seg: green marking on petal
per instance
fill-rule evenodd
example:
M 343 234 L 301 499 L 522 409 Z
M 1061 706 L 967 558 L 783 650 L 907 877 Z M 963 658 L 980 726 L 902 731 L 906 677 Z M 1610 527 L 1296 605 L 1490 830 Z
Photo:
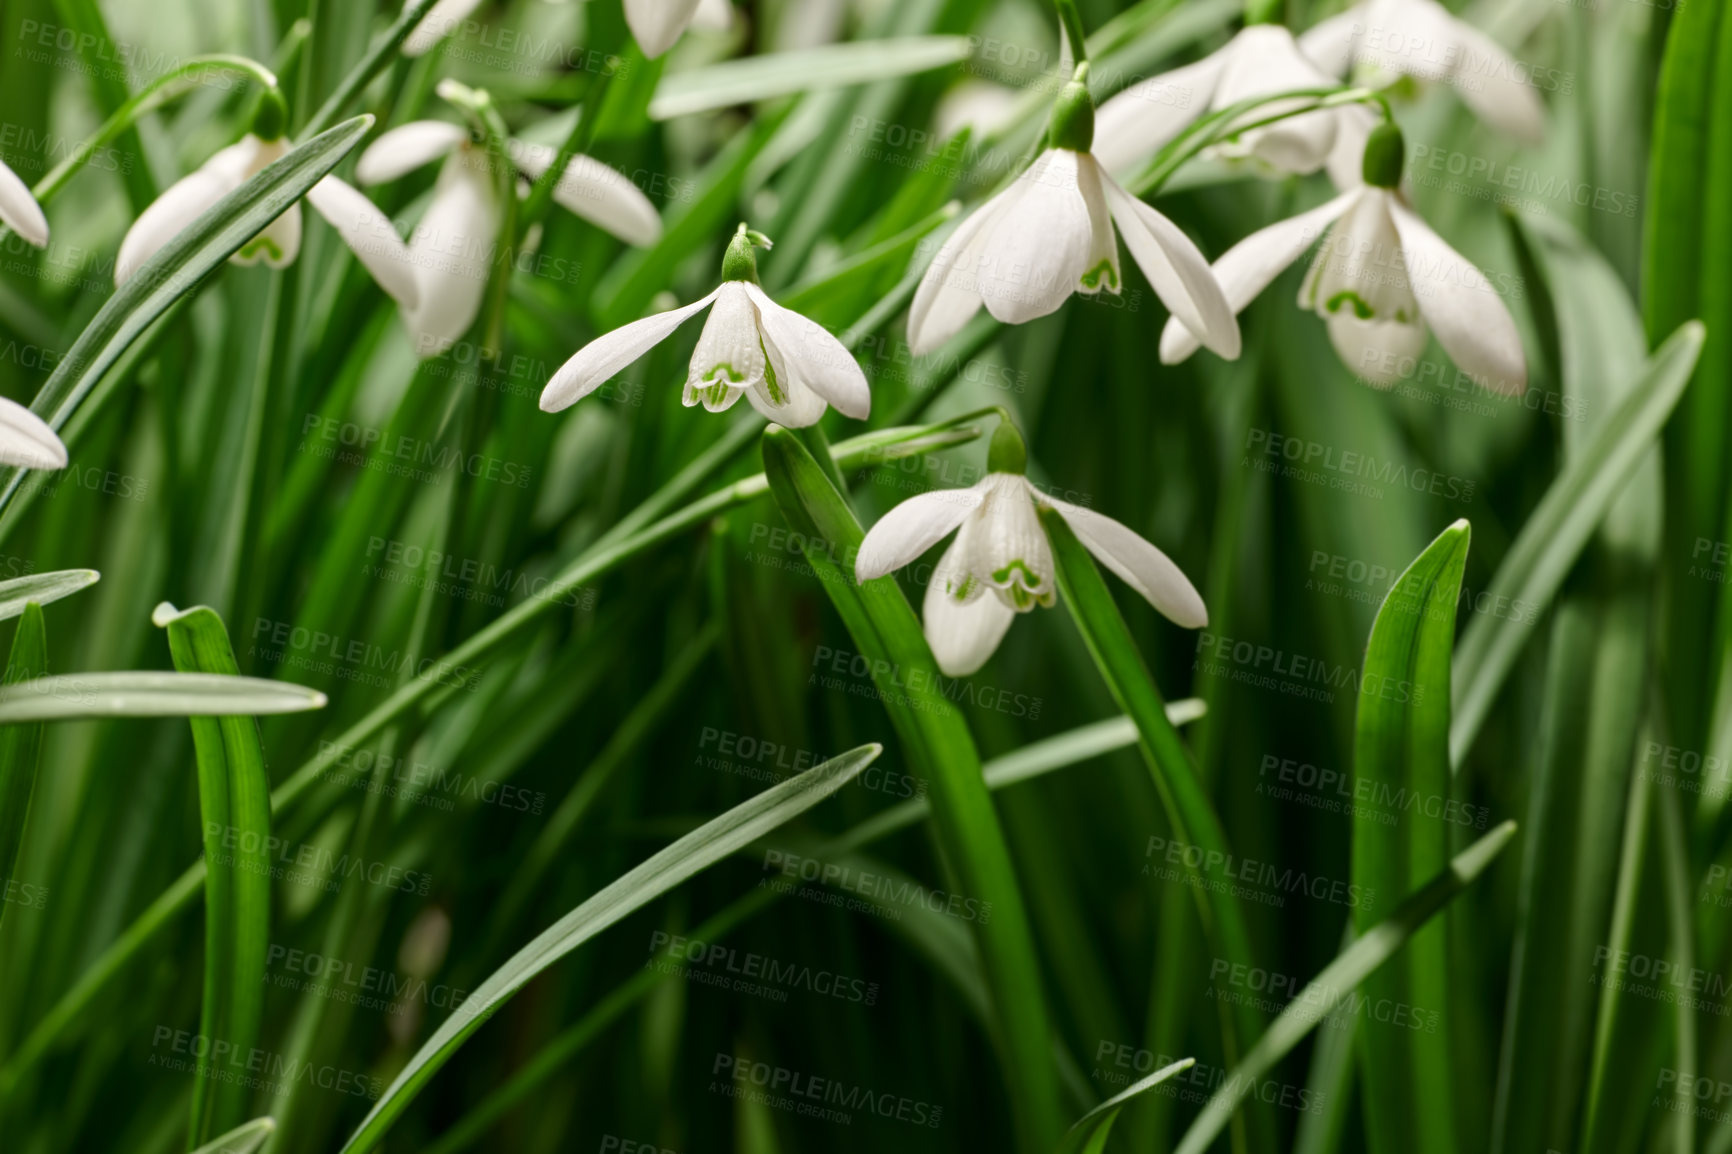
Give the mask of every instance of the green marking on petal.
M 1035 591 L 1042 587 L 1043 578 L 1036 573 L 1021 558 L 1010 562 L 1004 567 L 995 571 L 992 575 L 994 584 L 1005 585 L 1011 582 L 1013 574 L 1021 573 L 1020 587 Z
M 1354 313 L 1359 319 L 1368 320 L 1375 316 L 1375 309 L 1355 291 L 1348 288 L 1337 293 L 1325 302 L 1325 309 L 1331 313 L 1339 312 L 1343 304 L 1351 304 Z
M 765 371 L 764 376 L 765 385 L 773 404 L 780 406 L 788 404 L 788 398 L 781 388 L 776 375 L 773 364 L 760 333 L 759 346 L 764 358 Z
M 250 258 L 264 252 L 266 261 L 281 262 L 284 256 L 284 251 L 271 237 L 260 235 L 243 246 L 238 255 L 243 258 Z
M 746 378 L 728 362 L 720 362 L 709 369 L 700 379 L 705 382 L 716 381 L 724 381 L 736 384 L 742 383 Z
M 1120 285 L 1112 261 L 1104 259 L 1081 276 L 1080 283 L 1085 290 L 1092 292 L 1102 291 L 1103 286 L 1107 291 L 1118 292 Z

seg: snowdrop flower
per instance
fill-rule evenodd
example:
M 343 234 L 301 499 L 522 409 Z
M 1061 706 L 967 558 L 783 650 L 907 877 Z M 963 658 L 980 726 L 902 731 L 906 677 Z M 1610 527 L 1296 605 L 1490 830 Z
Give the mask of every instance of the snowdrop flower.
M 240 141 L 217 152 L 193 172 L 172 185 L 144 210 L 123 238 L 115 263 L 115 284 L 124 284 L 144 263 L 225 196 L 289 151 L 290 143 L 281 133 L 284 115 L 280 96 L 268 93 L 252 128 Z M 384 290 L 401 304 L 412 305 L 418 295 L 407 252 L 388 218 L 357 190 L 334 176 L 326 176 L 307 193 L 306 200 L 332 226 Z M 298 257 L 303 227 L 298 202 L 246 243 L 229 259 L 244 266 L 263 262 L 273 268 L 287 267 Z
M 667 337 L 685 320 L 713 306 L 690 362 L 682 404 L 721 413 L 743 397 L 769 421 L 791 428 L 813 425 L 830 405 L 852 418 L 865 419 L 869 415 L 870 396 L 864 373 L 852 355 L 824 327 L 772 301 L 758 285 L 753 246 L 770 247 L 768 239 L 741 224 L 724 257 L 721 287 L 685 307 L 639 319 L 592 341 L 566 362 L 551 379 L 539 401 L 543 411 L 557 412 L 582 399 Z
M 1199 118 L 1249 100 L 1295 91 L 1336 88 L 1339 82 L 1307 57 L 1285 26 L 1261 22 L 1244 28 L 1219 50 L 1200 61 L 1136 83 L 1105 102 L 1098 111 L 1095 156 L 1110 171 L 1121 174 L 1146 161 Z M 1334 153 L 1341 122 L 1366 110 L 1345 106 L 1306 112 L 1244 132 L 1213 147 L 1213 152 L 1226 159 L 1248 161 L 1274 175 L 1308 174 L 1322 169 Z M 1304 99 L 1266 103 L 1245 115 L 1243 122 L 1266 119 L 1304 107 Z M 1360 152 L 1355 149 L 1345 170 L 1356 178 Z
M 1020 434 L 1007 423 L 993 435 L 986 476 L 970 489 L 933 491 L 904 502 L 882 517 L 865 536 L 856 559 L 855 576 L 861 584 L 913 562 L 954 530 L 957 535 L 934 569 L 923 602 L 924 633 L 942 671 L 953 678 L 973 674 L 991 657 L 1017 614 L 1056 604 L 1056 576 L 1051 546 L 1037 513 L 1041 506 L 1055 509 L 1094 556 L 1150 602 L 1159 612 L 1184 628 L 1205 628 L 1208 616 L 1202 599 L 1180 569 L 1160 550 L 1121 523 L 1099 513 L 1049 497 L 1025 478 L 1026 451 Z
M 37 469 L 58 469 L 67 466 L 69 456 L 63 443 L 50 426 L 28 408 L 9 399 L 0 398 L 0 465 Z
M 652 58 L 660 56 L 672 47 L 689 25 L 694 24 L 715 30 L 725 30 L 731 25 L 733 14 L 730 0 L 624 0 L 625 17 L 632 33 L 645 55 Z
M 1399 190 L 1404 144 L 1395 125 L 1382 125 L 1372 134 L 1363 159 L 1364 183 L 1320 207 L 1254 233 L 1226 252 L 1214 266 L 1233 309 L 1241 310 L 1321 237 L 1323 242 L 1300 290 L 1299 305 L 1322 316 L 1342 362 L 1364 380 L 1387 388 L 1425 348 L 1428 325 L 1454 362 L 1492 391 L 1515 396 L 1526 388 L 1525 357 L 1514 321 L 1487 278 L 1445 242 L 1411 210 Z M 1174 364 L 1194 354 L 1199 343 L 1184 327 L 1169 321 L 1160 342 L 1161 361 Z
M 409 57 L 418 57 L 427 53 L 442 40 L 456 32 L 461 25 L 481 4 L 483 0 L 438 0 L 412 31 L 401 47 L 402 55 Z M 407 0 L 411 6 L 416 0 Z
M 392 181 L 436 160 L 442 160 L 431 203 L 412 234 L 407 253 L 419 287 L 419 303 L 402 310 L 418 356 L 437 356 L 461 338 L 480 312 L 504 217 L 502 195 L 486 150 L 463 126 L 443 121 L 414 121 L 385 132 L 361 155 L 356 177 L 367 186 Z M 554 202 L 632 245 L 648 246 L 660 238 L 662 223 L 652 203 L 626 176 L 587 156 L 573 156 L 553 189 Z M 558 155 L 554 148 L 512 140 L 506 144 L 513 167 L 532 179 L 545 174 Z
M 0 222 L 35 247 L 46 248 L 49 236 L 49 228 L 45 217 L 28 185 L 8 166 L 0 161 Z
M 1237 323 L 1204 257 L 1186 235 L 1167 218 L 1120 187 L 1091 154 L 1095 111 L 1087 90 L 1085 63 L 1055 101 L 1046 149 L 1014 183 L 964 220 L 939 251 L 918 287 L 909 315 L 909 343 L 915 356 L 931 352 L 960 331 L 984 304 L 991 315 L 1004 323 L 1023 323 L 1056 311 L 1073 293 L 1120 292 L 1121 282 L 1116 226 L 1156 293 L 1178 319 L 1224 357 L 1237 357 L 1241 346 Z
M 1466 105 L 1484 122 L 1526 143 L 1540 144 L 1545 132 L 1545 110 L 1534 85 L 1535 69 L 1518 61 L 1487 35 L 1457 18 L 1435 0 L 1365 0 L 1303 33 L 1298 42 L 1305 54 L 1335 76 L 1344 76 L 1357 64 L 1374 75 L 1403 75 L 1452 85 Z

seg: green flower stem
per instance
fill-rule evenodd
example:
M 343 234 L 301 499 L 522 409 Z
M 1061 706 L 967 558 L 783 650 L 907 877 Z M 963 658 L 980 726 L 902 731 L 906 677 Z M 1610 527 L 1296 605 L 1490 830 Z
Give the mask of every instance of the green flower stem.
M 51 170 L 31 190 L 39 204 L 46 205 L 95 154 L 147 115 L 171 100 L 201 85 L 213 74 L 236 73 L 256 82 L 268 90 L 277 87 L 277 77 L 269 68 L 247 57 L 223 54 L 198 57 L 152 81 L 123 105 L 89 138 Z
M 1231 861 L 1226 834 L 1183 741 L 1168 718 L 1160 694 L 1098 569 L 1059 512 L 1044 507 L 1039 514 L 1052 546 L 1061 596 L 1117 704 L 1138 728 L 1139 747 L 1149 768 L 1176 841 L 1198 848 L 1210 860 Z M 1185 854 L 1184 865 L 1191 878 L 1201 923 L 1216 955 L 1236 965 L 1252 966 L 1254 962 L 1245 914 L 1233 893 L 1221 891 Z M 1238 1064 L 1244 1042 L 1263 1032 L 1260 1012 L 1242 1004 L 1230 1010 L 1219 1002 L 1224 1057 L 1228 1066 Z M 1235 1149 L 1244 1149 L 1243 1134 L 1235 1134 Z M 1235 1115 L 1236 1130 L 1244 1120 Z
M 402 44 L 438 0 L 416 0 L 406 8 L 383 36 L 342 80 L 337 89 L 315 113 L 297 135 L 297 140 L 305 140 L 316 135 L 337 118 L 380 72 L 394 60 Z
M 1088 60 L 1086 37 L 1081 19 L 1074 0 L 1055 0 L 1055 7 L 1069 43 L 1075 64 L 1083 64 Z

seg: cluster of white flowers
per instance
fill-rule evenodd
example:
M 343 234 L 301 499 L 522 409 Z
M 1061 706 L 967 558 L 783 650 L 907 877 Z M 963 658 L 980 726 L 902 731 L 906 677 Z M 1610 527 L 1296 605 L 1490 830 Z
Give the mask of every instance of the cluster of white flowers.
M 1133 85 L 1096 108 L 1084 63 L 1055 101 L 1044 149 L 1016 179 L 957 224 L 923 275 L 908 313 L 908 345 L 919 356 L 954 338 L 983 307 L 1001 323 L 1018 324 L 1055 312 L 1073 295 L 1122 291 L 1120 239 L 1170 314 L 1158 345 L 1161 361 L 1174 364 L 1204 347 L 1229 360 L 1241 354 L 1237 314 L 1305 252 L 1318 248 L 1300 291 L 1300 306 L 1321 316 L 1338 354 L 1358 372 L 1417 356 L 1431 332 L 1457 364 L 1499 393 L 1525 389 L 1526 362 L 1515 322 L 1485 277 L 1421 220 L 1403 195 L 1401 132 L 1363 100 L 1329 103 L 1348 74 L 1370 84 L 1399 75 L 1457 85 L 1465 102 L 1489 123 L 1527 141 L 1544 133 L 1544 108 L 1502 48 L 1431 0 L 1366 0 L 1298 37 L 1277 24 L 1251 24 L 1210 57 Z M 1089 549 L 1175 623 L 1200 628 L 1208 619 L 1200 596 L 1169 558 L 1116 520 L 1042 495 L 1025 480 L 1020 434 L 1006 426 L 995 439 L 987 477 L 971 490 L 917 496 L 882 519 L 867 537 L 856 570 L 861 582 L 884 576 L 956 530 L 925 597 L 926 632 L 942 668 L 955 676 L 975 670 L 991 655 L 1015 614 L 1055 603 L 1052 553 L 1036 510 L 1055 508 Z M 419 356 L 436 356 L 461 338 L 480 314 L 507 206 L 556 163 L 555 149 L 489 134 L 479 117 L 475 127 L 421 120 L 386 131 L 359 158 L 360 183 L 385 184 L 438 160 L 440 176 L 410 239 L 360 191 L 331 175 L 305 197 L 397 304 Z M 791 428 L 815 424 L 829 407 L 863 420 L 871 407 L 866 378 L 854 356 L 825 328 L 774 301 L 759 287 L 754 250 L 770 242 L 743 224 L 727 248 L 720 287 L 695 302 L 627 324 L 580 349 L 547 383 L 540 407 L 556 412 L 587 396 L 697 313 L 711 309 L 687 372 L 683 403 L 720 413 L 743 397 L 767 419 Z M 1207 116 L 1220 119 L 1207 150 L 1216 159 L 1274 177 L 1327 172 L 1340 194 L 1322 206 L 1248 235 L 1211 265 L 1184 231 L 1120 183 Z M 253 130 L 166 190 L 124 236 L 114 274 L 121 284 L 208 209 L 287 151 L 280 95 L 268 91 Z M 576 154 L 552 186 L 555 202 L 631 245 L 650 246 L 663 234 L 654 206 L 624 174 Z M 623 0 L 627 22 L 646 56 L 664 54 L 692 23 L 726 28 L 732 12 L 725 0 Z M 28 409 L 0 399 L 0 463 L 45 469 L 66 464 L 66 450 L 50 427 Z M 0 164 L 0 221 L 34 245 L 46 245 L 49 225 L 27 185 Z M 298 256 L 302 218 L 293 205 L 231 258 L 283 268 Z M 440 0 L 407 38 L 405 53 L 422 54 L 460 27 L 479 0 Z M 447 80 L 440 94 L 473 113 L 475 94 Z

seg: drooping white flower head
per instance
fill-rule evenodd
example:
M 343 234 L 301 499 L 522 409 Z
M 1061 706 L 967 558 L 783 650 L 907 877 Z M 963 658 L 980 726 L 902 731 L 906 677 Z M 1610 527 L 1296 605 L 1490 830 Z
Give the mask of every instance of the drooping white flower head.
M 624 0 L 625 17 L 632 33 L 645 55 L 652 58 L 660 56 L 673 46 L 690 24 L 715 30 L 724 30 L 731 26 L 733 15 L 732 4 L 727 0 Z
M 1120 187 L 1091 154 L 1094 109 L 1086 89 L 1086 64 L 1056 101 L 1048 147 L 1016 181 L 962 222 L 938 252 L 921 281 L 910 309 L 908 339 L 915 356 L 933 351 L 961 330 L 982 306 L 1002 323 L 1023 323 L 1056 311 L 1074 293 L 1120 292 L 1119 232 L 1155 292 L 1177 318 L 1221 356 L 1236 357 L 1241 349 L 1237 322 L 1199 249 L 1170 220 Z
M 730 409 L 742 396 L 768 420 L 788 428 L 808 426 L 821 419 L 827 404 L 858 420 L 869 416 L 870 394 L 863 370 L 841 342 L 820 325 L 770 299 L 757 284 L 753 245 L 768 246 L 768 240 L 742 226 L 730 244 L 723 266 L 723 283 L 710 294 L 686 306 L 635 321 L 589 342 L 553 375 L 539 402 L 544 412 L 560 411 L 587 396 L 671 334 L 681 323 L 707 308 L 712 308 L 691 360 L 682 399 L 687 408 L 701 403 L 710 413 Z
M 0 222 L 35 247 L 46 248 L 49 236 L 49 228 L 45 217 L 29 187 L 10 167 L 0 161 Z
M 1537 144 L 1544 140 L 1546 113 L 1534 82 L 1534 69 L 1519 61 L 1486 34 L 1452 15 L 1436 0 L 1365 0 L 1343 13 L 1323 21 L 1298 37 L 1301 50 L 1332 76 L 1344 77 L 1358 65 L 1371 79 L 1399 75 L 1448 84 L 1481 120 L 1525 143 Z
M 268 93 L 255 126 L 266 125 L 266 136 L 252 130 L 236 143 L 218 151 L 201 166 L 168 188 L 142 212 L 123 238 L 115 265 L 115 284 L 122 284 L 158 251 L 224 197 L 290 150 L 290 143 L 281 133 L 280 96 Z M 409 262 L 409 254 L 388 218 L 358 191 L 335 176 L 326 176 L 310 189 L 305 199 L 336 231 L 380 286 L 404 307 L 412 307 L 417 298 L 417 286 Z M 292 205 L 230 258 L 235 264 L 250 265 L 262 261 L 272 268 L 285 268 L 298 257 L 303 229 L 299 203 Z
M 1518 395 L 1526 388 L 1526 364 L 1518 329 L 1499 295 L 1484 274 L 1453 249 L 1410 208 L 1398 188 L 1402 145 L 1399 130 L 1388 124 L 1374 132 L 1366 150 L 1363 186 L 1348 191 L 1322 206 L 1254 233 L 1231 248 L 1216 262 L 1215 271 L 1234 310 L 1241 310 L 1320 238 L 1322 242 L 1300 290 L 1299 305 L 1320 315 L 1344 364 L 1361 378 L 1380 387 L 1392 386 L 1425 348 L 1428 326 L 1451 359 L 1486 388 L 1505 395 Z M 1161 336 L 1161 361 L 1175 364 L 1195 353 L 1198 343 L 1188 331 L 1170 321 Z
M 28 408 L 9 399 L 0 398 L 0 465 L 37 469 L 56 469 L 65 467 L 68 462 L 67 448 L 50 426 Z
M 418 57 L 425 54 L 445 38 L 454 34 L 462 24 L 481 4 L 483 0 L 438 0 L 402 44 L 401 52 L 406 57 Z M 415 0 L 407 0 L 406 6 L 414 4 Z
M 1100 163 L 1113 173 L 1125 174 L 1147 161 L 1200 117 L 1251 100 L 1289 92 L 1334 88 L 1338 82 L 1307 57 L 1286 27 L 1264 23 L 1245 27 L 1219 50 L 1200 61 L 1136 83 L 1103 103 L 1098 114 L 1094 152 Z M 1269 175 L 1309 174 L 1322 168 L 1332 159 L 1341 123 L 1364 115 L 1363 109 L 1347 106 L 1303 112 L 1261 127 L 1250 128 L 1211 149 L 1225 159 L 1246 161 Z M 1245 114 L 1238 123 L 1258 121 L 1304 107 L 1303 99 L 1272 101 Z M 1354 150 L 1347 170 L 1356 178 L 1360 152 Z
M 924 633 L 942 672 L 956 678 L 974 673 L 991 657 L 1017 614 L 1056 604 L 1057 586 L 1052 549 L 1037 512 L 1042 505 L 1058 511 L 1083 545 L 1106 567 L 1128 583 L 1163 615 L 1185 628 L 1205 628 L 1208 616 L 1202 599 L 1185 575 L 1164 553 L 1117 520 L 1043 494 L 1020 471 L 1020 450 L 1004 461 L 1000 437 L 995 435 L 988 474 L 970 489 L 932 491 L 899 504 L 876 523 L 863 540 L 855 564 L 856 580 L 863 583 L 910 564 L 954 530 L 957 535 L 934 569 L 923 600 Z
M 419 287 L 419 305 L 401 310 L 418 356 L 435 357 L 460 339 L 479 314 L 503 222 L 503 203 L 486 150 L 459 124 L 430 120 L 407 123 L 384 133 L 361 155 L 356 178 L 369 185 L 392 181 L 437 160 L 443 161 L 429 206 L 411 236 L 407 255 Z M 647 197 L 626 176 L 588 156 L 573 156 L 553 189 L 554 202 L 632 245 L 648 246 L 661 236 L 661 220 Z M 506 145 L 513 167 L 532 179 L 545 173 L 557 157 L 556 149 L 511 139 Z

